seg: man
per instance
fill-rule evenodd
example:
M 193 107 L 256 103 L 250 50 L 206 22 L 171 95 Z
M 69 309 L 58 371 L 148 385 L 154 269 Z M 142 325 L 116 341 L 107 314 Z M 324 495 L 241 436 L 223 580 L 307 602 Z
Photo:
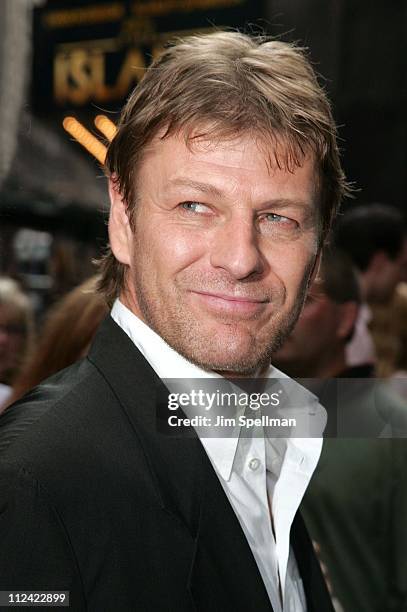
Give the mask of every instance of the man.
M 333 249 L 326 248 L 321 261 L 319 272 L 308 293 L 304 307 L 295 327 L 282 346 L 273 356 L 273 361 L 291 376 L 298 378 L 311 378 L 326 379 L 332 377 L 370 376 L 373 372 L 369 364 L 352 368 L 347 368 L 346 361 L 345 348 L 352 335 L 358 312 L 360 301 L 360 292 L 356 273 L 345 254 Z
M 187 39 L 167 50 L 149 69 L 127 103 L 107 157 L 111 204 L 109 230 L 111 250 L 103 261 L 101 287 L 114 309 L 98 333 L 87 359 L 48 382 L 3 416 L 1 497 L 10 501 L 1 514 L 1 588 L 69 590 L 74 610 L 267 610 L 297 612 L 331 610 L 331 604 L 307 534 L 296 511 L 322 448 L 320 439 L 281 440 L 275 444 L 261 436 L 236 436 L 225 440 L 208 437 L 159 435 L 156 423 L 155 391 L 160 379 L 178 378 L 271 376 L 270 356 L 295 323 L 317 265 L 320 248 L 346 186 L 340 165 L 330 107 L 302 51 L 280 42 L 267 42 L 236 33 L 216 33 Z M 304 394 L 304 405 L 315 400 Z M 23 421 L 32 421 L 23 433 Z
M 363 304 L 360 309 L 353 339 L 347 347 L 347 362 L 349 366 L 357 365 L 368 362 L 374 365 L 377 360 L 377 350 L 369 329 L 372 318 L 371 308 L 376 305 L 385 304 L 392 298 L 397 285 L 404 277 L 407 264 L 407 239 L 403 218 L 399 211 L 393 207 L 380 204 L 359 205 L 342 216 L 335 229 L 335 244 L 349 255 L 360 276 L 361 291 Z
M 374 378 L 364 378 L 371 373 L 366 365 L 350 368 L 346 367 L 345 348 L 352 335 L 360 299 L 356 275 L 346 257 L 338 251 L 327 251 L 323 256 L 318 277 L 311 287 L 305 306 L 294 330 L 274 358 L 275 363 L 291 375 L 307 377 L 307 385 L 320 396 L 328 412 L 328 433 L 338 437 L 325 440 L 320 459 L 301 507 L 312 538 L 318 543 L 322 560 L 326 564 L 338 610 L 349 612 L 385 612 L 405 609 L 407 601 L 407 531 L 405 524 L 407 505 L 407 486 L 405 475 L 407 452 L 405 441 L 398 439 L 376 439 L 390 423 L 396 426 L 405 418 L 407 406 Z

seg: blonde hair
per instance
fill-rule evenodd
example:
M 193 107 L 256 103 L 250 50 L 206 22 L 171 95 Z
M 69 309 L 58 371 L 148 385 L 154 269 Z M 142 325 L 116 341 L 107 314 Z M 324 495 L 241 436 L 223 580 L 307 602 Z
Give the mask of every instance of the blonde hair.
M 37 345 L 13 386 L 13 393 L 10 403 L 20 398 L 29 390 L 54 373 L 70 365 L 86 354 L 87 349 L 93 338 L 99 324 L 108 314 L 107 306 L 101 295 L 96 292 L 98 277 L 94 276 L 66 294 L 62 299 L 55 303 L 48 313 Z
M 11 320 L 21 326 L 21 333 L 23 338 L 15 366 L 12 370 L 4 374 L 5 378 L 3 382 L 8 384 L 12 384 L 19 373 L 20 369 L 29 355 L 33 345 L 34 339 L 34 312 L 32 304 L 28 295 L 24 293 L 18 282 L 9 277 L 0 277 L 0 306 L 4 306 L 10 313 Z
M 130 222 L 134 219 L 133 213 L 137 203 L 137 170 L 145 148 L 159 132 L 164 131 L 162 138 L 182 131 L 188 145 L 194 138 L 205 137 L 218 139 L 233 138 L 245 132 L 273 145 L 274 154 L 270 162 L 291 172 L 302 164 L 306 155 L 312 153 L 315 157 L 319 181 L 321 241 L 325 238 L 342 197 L 349 189 L 342 171 L 336 139 L 336 128 L 328 100 L 302 48 L 284 42 L 232 32 L 216 32 L 208 35 L 198 35 L 185 38 L 169 48 L 151 65 L 129 98 L 123 110 L 116 135 L 109 147 L 106 160 L 106 172 L 115 182 L 127 206 Z M 101 281 L 99 287 L 110 304 L 124 287 L 126 266 L 117 261 L 108 247 L 106 255 L 100 260 Z

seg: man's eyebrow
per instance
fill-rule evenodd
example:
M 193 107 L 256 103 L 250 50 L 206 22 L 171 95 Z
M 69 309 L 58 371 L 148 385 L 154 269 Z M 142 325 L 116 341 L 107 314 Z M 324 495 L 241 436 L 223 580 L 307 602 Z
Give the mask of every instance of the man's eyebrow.
M 188 178 L 180 177 L 169 181 L 169 187 L 174 186 L 186 187 L 210 196 L 216 198 L 220 198 L 224 195 L 223 192 L 213 185 Z M 277 210 L 287 208 L 296 208 L 306 210 L 309 212 L 313 212 L 313 201 L 287 198 L 275 198 L 277 199 L 266 200 L 258 206 L 259 210 L 270 208 Z
M 180 178 L 182 177 L 169 181 L 169 186 L 176 186 L 192 188 L 192 189 L 216 198 L 220 198 L 223 194 L 222 191 L 217 188 L 213 185 L 194 180 L 187 178 Z
M 292 208 L 305 209 L 311 212 L 314 208 L 314 204 L 313 200 L 305 200 L 285 198 L 277 198 L 266 201 L 261 204 L 261 208 L 272 208 L 276 210 L 288 208 Z

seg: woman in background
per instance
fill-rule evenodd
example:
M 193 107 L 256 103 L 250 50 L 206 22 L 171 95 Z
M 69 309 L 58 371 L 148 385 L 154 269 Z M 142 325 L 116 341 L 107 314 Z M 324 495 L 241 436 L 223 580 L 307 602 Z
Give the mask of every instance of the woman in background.
M 96 291 L 98 277 L 95 275 L 67 294 L 51 308 L 40 333 L 36 349 L 32 353 L 14 384 L 12 393 L 8 405 L 20 398 L 28 391 L 56 372 L 70 365 L 82 357 L 85 356 L 98 326 L 102 320 L 108 313 L 108 308 L 104 300 Z
M 24 293 L 16 281 L 8 277 L 0 277 L 0 407 L 10 395 L 11 389 L 19 375 L 22 366 L 30 350 L 33 340 L 34 325 L 33 310 L 29 297 Z

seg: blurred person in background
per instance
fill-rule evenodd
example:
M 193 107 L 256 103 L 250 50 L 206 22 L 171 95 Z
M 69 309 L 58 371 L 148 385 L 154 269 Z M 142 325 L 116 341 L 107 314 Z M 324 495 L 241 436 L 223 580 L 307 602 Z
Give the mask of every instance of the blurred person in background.
M 349 255 L 359 274 L 362 302 L 352 341 L 348 345 L 346 351 L 347 365 L 352 366 L 368 362 L 376 365 L 379 360 L 386 360 L 386 349 L 380 341 L 379 335 L 385 338 L 384 346 L 388 342 L 392 343 L 397 334 L 396 328 L 391 332 L 388 328 L 381 335 L 373 316 L 373 309 L 379 309 L 389 303 L 394 296 L 397 285 L 405 278 L 407 263 L 407 241 L 405 224 L 402 216 L 396 208 L 381 204 L 361 205 L 349 210 L 338 220 L 334 232 L 335 244 Z M 382 368 L 378 367 L 377 374 L 382 375 Z
M 25 393 L 56 372 L 72 364 L 76 361 L 85 356 L 98 326 L 108 313 L 108 309 L 105 300 L 96 290 L 98 276 L 94 276 L 71 291 L 54 305 L 49 311 L 40 333 L 38 343 L 13 384 L 13 391 L 7 403 L 11 403 L 22 397 Z
M 10 388 L 14 383 L 29 352 L 33 341 L 34 324 L 33 309 L 29 297 L 24 293 L 16 281 L 7 277 L 0 277 L 0 403 L 0 411 L 10 392 Z
M 386 377 L 394 390 L 407 400 L 407 270 L 407 241 L 405 241 L 403 262 L 402 262 L 401 279 L 391 297 L 387 302 L 379 303 L 371 303 L 372 319 L 369 327 L 375 344 L 377 355 L 377 363 L 376 368 L 378 376 Z
M 383 376 L 389 376 L 392 388 L 398 392 L 401 396 L 407 400 L 407 282 L 403 282 L 398 285 L 393 299 L 387 308 L 382 308 L 379 313 L 374 308 L 374 318 L 375 326 L 373 333 L 379 344 L 384 349 L 378 354 L 383 355 L 383 359 L 379 363 Z
M 291 376 L 299 378 L 326 378 L 338 376 L 370 376 L 374 370 L 369 362 L 349 368 L 346 363 L 345 346 L 353 331 L 357 319 L 360 300 L 360 293 L 357 276 L 348 257 L 343 252 L 326 248 L 322 257 L 318 274 L 309 291 L 302 312 L 294 329 L 280 349 L 273 356 L 273 363 Z
M 332 248 L 324 253 L 318 275 L 312 286 L 302 313 L 292 333 L 272 360 L 274 364 L 292 376 L 310 378 L 302 382 L 316 393 L 328 412 L 328 426 L 325 434 L 338 437 L 325 439 L 320 460 L 301 506 L 310 534 L 319 545 L 321 560 L 327 567 L 337 609 L 347 612 L 395 612 L 407 609 L 407 470 L 407 443 L 398 439 L 373 439 L 380 435 L 387 420 L 392 420 L 396 432 L 400 421 L 406 420 L 407 406 L 374 378 L 357 378 L 371 376 L 372 366 L 368 364 L 348 367 L 345 354 L 346 344 L 350 341 L 357 318 L 360 299 L 357 277 L 348 258 Z

